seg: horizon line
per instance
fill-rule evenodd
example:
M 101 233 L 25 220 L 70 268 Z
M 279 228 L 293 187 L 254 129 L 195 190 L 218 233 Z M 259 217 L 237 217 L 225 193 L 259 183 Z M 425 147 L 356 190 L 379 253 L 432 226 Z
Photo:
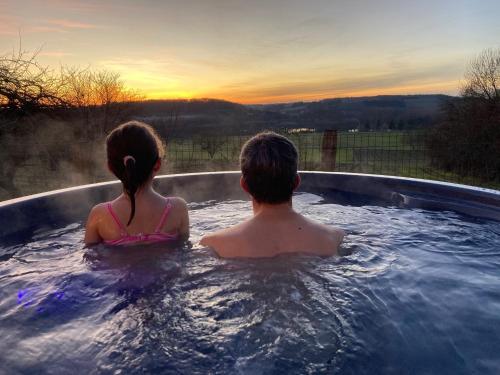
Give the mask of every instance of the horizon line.
M 364 98 L 387 97 L 399 97 L 422 96 L 439 96 L 458 97 L 457 95 L 453 95 L 446 93 L 441 93 L 423 93 L 401 94 L 388 94 L 366 95 L 336 96 L 312 99 L 302 99 L 287 101 L 249 102 L 226 99 L 222 97 L 208 97 L 202 96 L 185 98 L 187 97 L 179 97 L 149 98 L 147 97 L 141 100 L 135 101 L 139 103 L 141 102 L 182 101 L 209 101 L 207 100 L 219 101 L 242 105 L 248 106 L 255 105 L 279 105 L 297 103 L 311 103 L 337 99 L 359 99 Z

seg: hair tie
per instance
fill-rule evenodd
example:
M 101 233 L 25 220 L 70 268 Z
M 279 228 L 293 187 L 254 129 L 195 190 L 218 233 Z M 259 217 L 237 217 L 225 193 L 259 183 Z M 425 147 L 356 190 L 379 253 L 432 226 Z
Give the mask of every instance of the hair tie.
M 135 164 L 136 161 L 134 157 L 130 155 L 126 155 L 123 159 L 123 163 L 126 168 L 127 162 L 128 160 L 132 160 Z

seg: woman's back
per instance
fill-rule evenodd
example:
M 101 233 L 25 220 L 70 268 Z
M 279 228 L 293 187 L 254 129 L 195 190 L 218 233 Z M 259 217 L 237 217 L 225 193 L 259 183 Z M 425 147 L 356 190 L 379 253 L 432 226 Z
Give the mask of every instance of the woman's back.
M 174 197 L 165 198 L 153 191 L 152 194 L 137 194 L 134 219 L 127 227 L 125 223 L 130 215 L 131 206 L 128 198 L 123 194 L 113 201 L 102 203 L 94 207 L 89 216 L 88 226 L 95 225 L 101 241 L 111 245 L 122 245 L 143 242 L 154 242 L 170 240 L 183 239 L 187 237 L 189 232 L 189 222 L 186 202 L 180 198 Z
M 172 220 L 168 220 L 173 206 L 170 198 L 166 198 L 152 206 L 148 207 L 144 204 L 140 211 L 142 218 L 138 225 L 135 225 L 136 228 L 127 229 L 113 207 L 113 202 L 107 202 L 106 207 L 116 225 L 115 228 L 119 229 L 119 237 L 112 240 L 105 240 L 106 243 L 112 245 L 128 245 L 140 242 L 159 242 L 164 241 L 177 240 L 179 236 L 179 215 L 172 217 Z M 155 220 L 158 212 L 163 204 L 163 208 L 159 220 Z M 151 230 L 153 222 L 156 222 L 154 230 Z
M 85 244 L 91 244 L 104 241 L 109 244 L 117 245 L 178 239 L 187 239 L 189 235 L 189 222 L 186 202 L 180 198 L 165 198 L 155 192 L 152 186 L 153 177 L 160 171 L 162 159 L 165 153 L 163 144 L 152 127 L 134 120 L 116 127 L 108 136 L 106 140 L 107 162 L 109 169 L 122 183 L 123 193 L 113 201 L 96 205 L 90 212 L 86 227 L 85 238 Z

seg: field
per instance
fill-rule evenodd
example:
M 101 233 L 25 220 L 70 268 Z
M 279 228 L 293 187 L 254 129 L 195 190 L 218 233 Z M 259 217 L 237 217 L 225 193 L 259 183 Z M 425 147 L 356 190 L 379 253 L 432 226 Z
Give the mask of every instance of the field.
M 325 141 L 325 133 L 317 132 L 290 133 L 286 134 L 295 144 L 299 150 L 301 170 L 320 170 L 379 174 L 430 179 L 462 183 L 487 187 L 498 188 L 499 184 L 494 182 L 481 180 L 464 166 L 462 173 L 446 172 L 435 167 L 427 146 L 427 132 L 411 131 L 413 132 L 338 132 L 334 146 Z M 238 169 L 238 158 L 241 147 L 249 136 L 207 136 L 188 139 L 174 139 L 167 143 L 166 173 L 174 173 Z
M 207 137 L 197 137 L 190 139 L 173 139 L 167 143 L 167 159 L 173 169 L 184 169 L 184 167 L 205 167 L 210 164 L 223 166 L 227 164 L 237 166 L 238 157 L 241 147 L 249 136 L 209 136 Z M 412 146 L 404 143 L 404 139 L 408 135 L 403 133 L 391 133 L 379 132 L 357 133 L 339 132 L 337 141 L 336 158 L 338 165 L 343 164 L 348 165 L 355 162 L 355 158 L 359 158 L 356 150 L 397 150 L 401 151 L 412 150 Z M 295 144 L 299 150 L 301 169 L 308 169 L 317 170 L 321 165 L 323 155 L 322 148 L 324 133 L 299 133 L 297 134 L 286 134 Z
M 339 132 L 335 134 L 317 132 L 287 133 L 299 150 L 301 170 L 317 170 L 379 174 L 439 180 L 499 189 L 500 183 L 493 181 L 485 181 L 475 176 L 472 170 L 466 166 L 458 173 L 447 172 L 436 168 L 427 146 L 427 132 Z M 7 199 L 19 195 L 23 195 L 70 186 L 114 179 L 106 168 L 104 148 L 101 144 L 82 144 L 81 151 L 72 153 L 72 159 L 62 158 L 58 163 L 50 163 L 33 147 L 26 147 L 22 152 L 33 149 L 33 155 L 20 164 L 15 166 L 16 172 L 12 182 L 16 188 L 16 194 L 0 188 L 0 200 Z M 171 139 L 166 142 L 167 153 L 160 174 L 239 169 L 238 160 L 241 147 L 250 136 L 196 136 L 191 138 Z M 75 160 L 81 160 L 85 166 L 85 159 L 93 161 L 91 168 L 85 169 Z M 62 147 L 58 150 L 66 154 L 67 150 Z

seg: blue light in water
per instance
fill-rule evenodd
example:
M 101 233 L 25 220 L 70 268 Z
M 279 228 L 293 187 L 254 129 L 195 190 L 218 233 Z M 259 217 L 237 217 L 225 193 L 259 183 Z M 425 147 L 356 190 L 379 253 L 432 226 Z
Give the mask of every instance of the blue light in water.
M 64 295 L 64 291 L 56 291 L 58 292 L 54 292 L 53 295 L 59 300 L 61 300 L 62 299 Z
M 25 307 L 27 307 L 33 304 L 35 299 L 31 298 L 35 295 L 35 291 L 33 289 L 27 288 L 29 289 L 20 289 L 17 294 L 17 304 L 21 304 Z
M 30 288 L 26 289 L 19 289 L 17 293 L 17 304 L 21 305 L 26 308 L 30 307 L 36 303 L 35 298 L 37 289 Z M 53 301 L 62 301 L 65 294 L 64 290 L 57 290 L 52 292 L 47 296 Z M 38 312 L 44 312 L 46 309 L 42 307 L 39 307 L 35 310 Z
M 22 289 L 18 291 L 17 296 L 18 304 L 22 303 L 22 300 L 23 298 L 26 294 L 26 290 L 22 290 Z

